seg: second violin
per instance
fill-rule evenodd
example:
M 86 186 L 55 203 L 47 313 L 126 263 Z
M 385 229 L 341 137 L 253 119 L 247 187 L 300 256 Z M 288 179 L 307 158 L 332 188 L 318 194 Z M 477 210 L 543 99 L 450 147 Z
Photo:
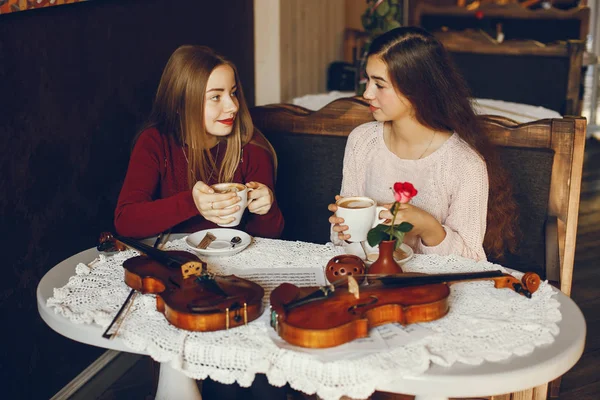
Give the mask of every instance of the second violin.
M 232 275 L 226 276 L 218 276 L 207 272 L 205 263 L 193 254 L 183 251 L 161 251 L 129 238 L 104 233 L 100 243 L 115 239 L 145 254 L 130 258 L 123 263 L 125 283 L 130 287 L 144 294 L 149 293 L 156 294 L 156 305 L 159 312 L 163 313 L 168 321 L 178 328 L 195 331 L 213 331 L 227 329 L 243 325 L 259 317 L 263 311 L 263 303 L 264 289 L 258 284 Z
M 320 288 L 300 288 L 288 283 L 284 283 L 271 292 L 271 325 L 283 339 L 294 345 L 312 348 L 324 348 L 336 346 L 367 336 L 371 328 L 385 324 L 395 322 L 405 325 L 414 323 L 433 321 L 446 315 L 449 309 L 448 298 L 450 292 L 449 283 L 479 280 L 492 280 L 497 288 L 507 288 L 527 297 L 537 290 L 540 284 L 539 275 L 532 273 L 526 273 L 521 280 L 499 271 L 485 271 L 487 272 L 431 275 L 403 274 L 374 277 L 369 276 L 369 285 L 360 287 L 348 284 L 348 288 L 331 285 Z

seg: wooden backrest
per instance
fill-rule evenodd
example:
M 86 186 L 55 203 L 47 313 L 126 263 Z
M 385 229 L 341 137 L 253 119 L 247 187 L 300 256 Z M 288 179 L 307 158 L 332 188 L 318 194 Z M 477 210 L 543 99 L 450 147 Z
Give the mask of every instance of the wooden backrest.
M 498 116 L 482 116 L 490 138 L 500 149 L 501 159 L 511 175 L 521 211 L 520 223 L 524 234 L 519 254 L 508 259 L 505 264 L 516 269 L 534 271 L 560 282 L 562 291 L 569 294 L 571 285 L 585 137 L 585 118 L 548 119 L 522 124 Z M 347 136 L 356 126 L 372 120 L 367 103 L 356 98 L 338 99 L 315 112 L 289 104 L 278 104 L 251 108 L 254 123 L 272 143 L 278 155 L 279 165 L 276 196 L 285 218 L 284 239 L 310 241 L 323 244 L 329 240 L 328 205 L 340 191 L 344 150 Z M 547 237 L 550 226 L 557 226 L 556 238 L 551 244 Z M 547 264 L 556 265 L 547 272 Z
M 251 112 L 255 125 L 269 140 L 277 152 L 278 162 L 276 197 L 285 219 L 283 238 L 289 240 L 300 240 L 318 243 L 325 243 L 329 241 L 329 226 L 328 219 L 331 214 L 327 209 L 328 204 L 333 202 L 341 187 L 343 155 L 348 134 L 357 126 L 372 119 L 371 114 L 363 101 L 352 99 L 344 99 L 335 101 L 318 111 L 312 112 L 301 107 L 287 104 L 279 104 L 252 108 Z
M 546 119 L 520 124 L 505 118 L 492 116 L 482 116 L 491 139 L 500 149 L 502 158 L 514 181 L 517 200 L 521 209 L 521 228 L 526 235 L 530 231 L 527 206 L 524 202 L 535 196 L 541 189 L 538 182 L 531 182 L 529 187 L 526 181 L 519 181 L 518 175 L 527 170 L 544 168 L 526 157 L 543 159 L 542 153 L 551 153 L 548 191 L 546 228 L 543 232 L 546 252 L 545 258 L 546 276 L 549 280 L 559 281 L 561 290 L 566 294 L 570 294 L 574 261 L 578 215 L 585 142 L 586 122 L 585 118 L 575 117 L 568 117 L 560 119 Z M 509 158 L 511 152 L 523 152 L 519 159 L 528 165 L 519 165 Z M 532 239 L 525 236 L 524 241 Z

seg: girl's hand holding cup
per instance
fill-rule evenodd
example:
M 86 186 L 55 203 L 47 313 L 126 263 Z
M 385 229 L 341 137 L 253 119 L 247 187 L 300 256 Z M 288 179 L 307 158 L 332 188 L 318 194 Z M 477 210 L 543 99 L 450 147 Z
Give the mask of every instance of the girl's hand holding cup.
M 370 229 L 379 224 L 385 221 L 378 216 L 383 211 L 387 211 L 386 207 L 377 206 L 376 201 L 370 198 L 362 196 L 358 196 L 342 198 L 341 196 L 336 196 L 336 204 L 329 205 L 328 209 L 336 213 L 329 219 L 330 223 L 334 224 L 333 230 L 338 233 L 338 237 L 342 240 L 353 242 L 362 242 L 367 240 L 367 236 Z
M 338 233 L 338 238 L 341 240 L 346 241 L 350 239 L 350 235 L 345 233 L 348 229 L 348 226 L 343 224 L 345 222 L 344 218 L 339 217 L 335 214 L 338 209 L 337 202 L 344 197 L 339 195 L 335 195 L 336 204 L 329 204 L 328 210 L 334 213 L 329 219 L 329 222 L 334 225 L 332 226 L 333 231 Z
M 198 181 L 194 186 L 192 190 L 192 196 L 195 204 L 200 214 L 206 219 L 218 225 L 226 225 L 236 222 L 234 214 L 242 208 L 238 204 L 241 200 L 236 191 L 232 191 L 224 193 L 216 193 L 214 189 L 202 181 Z
M 249 212 L 259 215 L 263 215 L 267 213 L 270 209 L 274 200 L 273 194 L 270 188 L 262 183 L 256 182 L 249 182 L 245 184 L 250 190 L 248 194 L 248 208 Z

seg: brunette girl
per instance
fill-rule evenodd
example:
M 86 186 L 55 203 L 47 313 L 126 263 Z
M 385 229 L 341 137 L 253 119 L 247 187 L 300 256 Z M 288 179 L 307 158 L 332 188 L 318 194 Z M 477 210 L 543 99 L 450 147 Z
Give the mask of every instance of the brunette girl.
M 499 260 L 505 248 L 514 249 L 516 230 L 516 207 L 507 177 L 500 165 L 495 151 L 485 135 L 471 106 L 468 89 L 462 77 L 455 70 L 442 44 L 432 35 L 422 29 L 414 27 L 401 27 L 383 34 L 374 40 L 369 49 L 366 70 L 368 81 L 364 97 L 369 102 L 375 121 L 358 126 L 349 136 L 345 152 L 341 196 L 369 196 L 379 203 L 390 205 L 394 200 L 391 188 L 395 182 L 412 182 L 419 193 L 409 204 L 402 204 L 396 218 L 397 223 L 406 221 L 415 226 L 404 241 L 417 253 L 446 255 L 455 254 L 478 260 L 486 259 L 486 255 Z M 332 224 L 332 240 L 337 243 L 350 239 L 345 230 L 344 220 L 333 215 L 329 220 Z M 379 217 L 391 219 L 390 211 L 383 211 Z M 333 203 L 328 209 L 334 212 L 338 209 Z
M 227 224 L 235 219 L 230 215 L 239 209 L 240 197 L 234 192 L 216 194 L 210 185 L 220 182 L 237 182 L 253 189 L 249 194 L 248 214 L 239 227 L 252 235 L 272 238 L 280 236 L 284 221 L 273 194 L 276 163 L 276 156 L 268 141 L 254 128 L 244 97 L 236 68 L 231 62 L 205 46 L 181 46 L 170 57 L 162 75 L 149 119 L 137 137 L 116 209 L 114 223 L 119 234 L 137 238 L 152 236 L 171 229 L 176 232 L 191 232 L 214 227 L 218 224 Z

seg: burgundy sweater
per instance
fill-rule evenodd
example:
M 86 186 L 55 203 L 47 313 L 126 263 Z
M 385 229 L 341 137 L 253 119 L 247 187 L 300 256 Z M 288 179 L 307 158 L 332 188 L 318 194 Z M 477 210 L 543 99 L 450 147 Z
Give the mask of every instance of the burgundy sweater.
M 189 232 L 218 227 L 213 223 L 204 219 L 196 208 L 188 182 L 188 164 L 182 149 L 172 137 L 161 135 L 156 128 L 150 128 L 141 133 L 133 149 L 124 183 L 119 196 L 114 222 L 117 233 L 121 235 L 136 238 L 150 237 L 172 228 L 172 232 Z M 271 155 L 266 149 L 253 143 L 248 143 L 243 147 L 241 160 L 231 181 L 244 184 L 253 181 L 265 184 L 274 192 L 274 167 Z M 241 229 L 254 236 L 276 238 L 281 235 L 284 224 L 283 216 L 275 200 L 268 213 L 261 216 L 246 211 L 241 223 L 236 229 Z M 225 153 L 225 145 L 222 143 L 211 150 L 219 166 Z M 217 177 L 213 176 L 207 184 L 211 185 L 217 182 Z

